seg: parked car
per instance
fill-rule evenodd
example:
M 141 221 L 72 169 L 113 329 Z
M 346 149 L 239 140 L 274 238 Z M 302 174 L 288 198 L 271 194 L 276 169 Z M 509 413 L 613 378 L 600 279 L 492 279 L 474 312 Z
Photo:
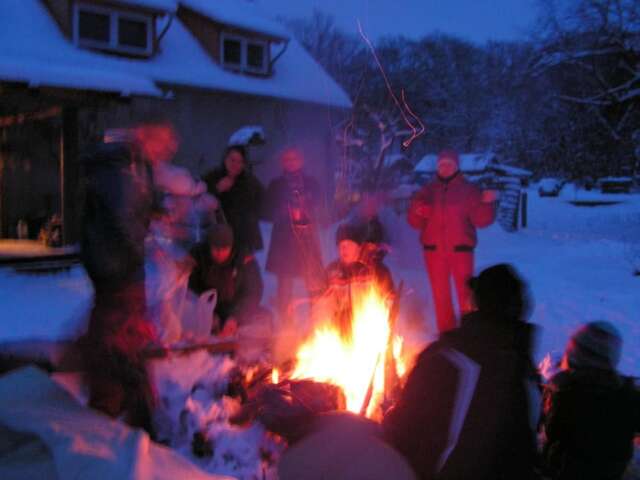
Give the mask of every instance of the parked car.
M 633 183 L 633 179 L 630 177 L 607 177 L 599 180 L 598 184 L 602 193 L 630 193 Z
M 547 196 L 554 197 L 558 196 L 562 188 L 563 184 L 559 179 L 549 177 L 541 179 L 538 186 L 538 192 L 540 197 Z

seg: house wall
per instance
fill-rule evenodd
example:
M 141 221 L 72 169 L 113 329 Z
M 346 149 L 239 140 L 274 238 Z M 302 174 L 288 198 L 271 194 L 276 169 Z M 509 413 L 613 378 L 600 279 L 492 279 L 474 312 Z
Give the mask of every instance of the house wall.
M 0 128 L 0 238 L 17 238 L 16 226 L 19 220 L 24 220 L 29 224 L 29 237 L 35 239 L 41 226 L 55 213 L 61 214 L 60 178 L 60 160 L 59 153 L 61 121 L 60 116 L 22 123 L 8 127 Z
M 331 127 L 342 119 L 347 112 L 323 106 L 274 99 L 186 89 L 174 89 L 175 100 L 134 99 L 130 105 L 115 106 L 101 114 L 99 120 L 103 128 L 129 124 L 148 112 L 161 110 L 164 115 L 173 121 L 181 138 L 180 147 L 174 163 L 187 167 L 195 176 L 201 176 L 218 165 L 229 138 L 237 129 L 247 125 L 260 125 L 265 129 L 266 145 L 250 147 L 249 156 L 257 176 L 266 184 L 280 173 L 278 155 L 286 146 L 296 146 L 302 150 L 306 159 L 306 170 L 320 181 L 328 193 L 333 191 L 334 174 L 339 154 Z

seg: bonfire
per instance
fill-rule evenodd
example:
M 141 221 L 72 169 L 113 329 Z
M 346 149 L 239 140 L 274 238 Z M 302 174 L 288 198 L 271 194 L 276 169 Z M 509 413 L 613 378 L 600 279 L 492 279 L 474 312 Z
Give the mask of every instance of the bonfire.
M 376 420 L 380 419 L 385 403 L 389 403 L 391 397 L 406 370 L 402 355 L 403 338 L 393 332 L 397 313 L 397 302 L 383 296 L 375 285 L 360 290 L 354 289 L 351 300 L 352 304 L 351 326 L 347 331 L 330 318 L 318 323 L 309 338 L 300 345 L 295 356 L 294 365 L 288 379 L 293 380 L 309 380 L 338 387 L 344 393 L 346 410 Z M 272 381 L 277 384 L 281 379 L 281 372 L 275 368 L 272 375 Z

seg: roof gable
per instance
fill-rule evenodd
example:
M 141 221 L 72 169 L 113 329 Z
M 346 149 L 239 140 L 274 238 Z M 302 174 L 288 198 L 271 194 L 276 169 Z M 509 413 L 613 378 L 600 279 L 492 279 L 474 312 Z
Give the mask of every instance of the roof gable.
M 464 173 L 473 173 L 485 171 L 488 167 L 496 162 L 496 155 L 491 152 L 485 152 L 481 153 L 464 153 L 459 155 L 460 163 L 460 170 Z M 436 171 L 436 167 L 438 155 L 434 154 L 429 154 L 424 156 L 416 166 L 414 171 L 418 173 L 432 173 Z
M 346 108 L 351 108 L 350 99 L 342 89 L 311 57 L 297 41 L 290 40 L 288 48 L 276 64 L 273 75 L 265 78 L 239 75 L 226 71 L 214 62 L 182 22 L 175 18 L 163 38 L 158 53 L 149 59 L 124 58 L 76 48 L 63 34 L 40 0 L 21 0 L 0 3 L 0 81 L 23 82 L 32 87 L 47 86 L 119 93 L 123 95 L 163 95 L 162 88 L 169 90 L 174 86 L 193 87 L 248 95 L 272 97 Z
M 239 0 L 179 0 L 180 6 L 190 9 L 207 18 L 218 23 L 247 32 L 256 33 L 267 37 L 275 41 L 282 41 L 290 38 L 289 32 L 277 22 L 271 20 L 262 14 L 258 7 L 245 1 Z

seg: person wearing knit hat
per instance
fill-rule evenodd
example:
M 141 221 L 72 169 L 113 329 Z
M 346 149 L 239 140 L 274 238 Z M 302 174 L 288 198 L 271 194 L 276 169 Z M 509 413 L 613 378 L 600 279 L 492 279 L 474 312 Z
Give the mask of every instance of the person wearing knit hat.
M 622 341 L 620 333 L 611 323 L 604 321 L 594 321 L 581 326 L 573 333 L 567 345 L 561 371 L 554 376 L 545 387 L 544 398 L 544 444 L 543 455 L 549 473 L 554 480 L 582 479 L 587 480 L 622 479 L 628 463 L 633 456 L 633 439 L 640 431 L 640 394 L 632 378 L 620 375 L 616 370 L 621 355 Z
M 495 220 L 497 196 L 495 192 L 490 190 L 481 191 L 478 187 L 467 181 L 460 171 L 460 161 L 458 153 L 452 150 L 443 150 L 438 156 L 435 176 L 411 200 L 407 219 L 409 224 L 420 231 L 420 240 L 422 244 L 425 263 L 433 296 L 438 330 L 442 332 L 455 328 L 458 323 L 453 307 L 450 282 L 453 276 L 461 315 L 470 311 L 472 307 L 472 298 L 468 283 L 474 269 L 474 252 L 477 242 L 476 229 L 489 226 Z
M 249 322 L 261 309 L 260 304 L 263 291 L 263 283 L 258 265 L 253 255 L 235 248 L 232 228 L 226 224 L 215 224 L 211 229 L 205 243 L 198 245 L 192 249 L 191 254 L 196 264 L 189 279 L 189 288 L 198 295 L 208 290 L 215 289 L 217 293 L 217 301 L 214 313 L 214 333 L 223 336 L 233 335 L 241 324 Z
M 592 368 L 608 370 L 615 370 L 620 358 L 622 343 L 622 339 L 619 332 L 611 323 L 603 321 L 591 322 L 577 329 L 571 337 L 566 348 L 566 362 L 569 368 Z
M 320 305 L 329 305 L 330 314 L 343 333 L 351 332 L 352 306 L 354 294 L 372 283 L 373 278 L 370 268 L 359 260 L 362 241 L 362 229 L 356 225 L 345 223 L 338 227 L 336 234 L 336 242 L 338 249 L 338 258 L 326 267 L 326 274 L 328 286 Z M 326 307 L 319 307 L 321 310 Z

